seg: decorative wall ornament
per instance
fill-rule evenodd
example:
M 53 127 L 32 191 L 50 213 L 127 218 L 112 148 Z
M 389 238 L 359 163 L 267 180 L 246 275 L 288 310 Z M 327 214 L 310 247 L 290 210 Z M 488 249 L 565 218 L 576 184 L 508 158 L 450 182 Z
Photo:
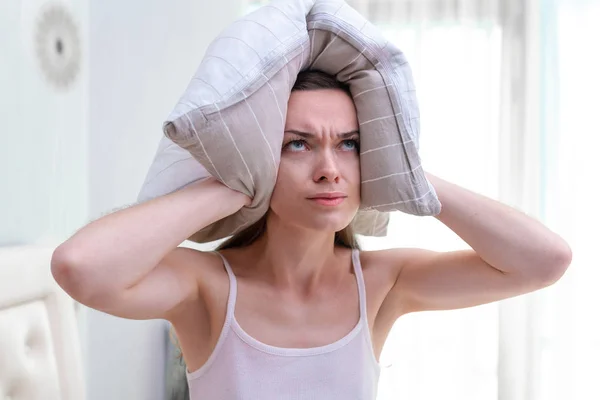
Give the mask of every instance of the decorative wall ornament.
M 35 50 L 40 67 L 47 81 L 59 89 L 66 90 L 76 79 L 80 70 L 81 62 L 81 55 L 80 40 L 77 26 L 66 6 L 59 3 L 53 3 L 42 8 L 35 30 Z

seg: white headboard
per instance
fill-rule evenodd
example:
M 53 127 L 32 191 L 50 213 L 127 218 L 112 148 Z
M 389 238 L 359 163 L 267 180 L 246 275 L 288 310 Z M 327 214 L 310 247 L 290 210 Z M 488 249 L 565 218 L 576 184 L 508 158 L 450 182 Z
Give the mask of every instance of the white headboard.
M 56 283 L 51 275 L 50 264 L 53 247 L 20 246 L 18 247 L 0 247 L 0 399 L 23 400 L 81 400 L 85 398 L 83 375 L 81 363 L 81 351 L 75 312 L 75 303 Z

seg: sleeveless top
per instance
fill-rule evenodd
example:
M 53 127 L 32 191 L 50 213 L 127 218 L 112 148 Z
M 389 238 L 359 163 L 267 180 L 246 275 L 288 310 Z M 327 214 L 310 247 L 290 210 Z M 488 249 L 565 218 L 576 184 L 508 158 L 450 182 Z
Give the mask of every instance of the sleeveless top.
M 284 348 L 268 345 L 250 336 L 238 323 L 234 314 L 237 292 L 237 280 L 227 260 L 219 252 L 231 281 L 225 322 L 213 352 L 203 366 L 193 372 L 186 371 L 189 388 L 190 400 L 343 400 L 372 400 L 376 399 L 380 370 L 380 366 L 374 354 L 367 318 L 366 292 L 358 250 L 352 250 L 352 264 L 357 282 L 360 307 L 360 319 L 353 329 L 344 337 L 332 343 L 318 347 L 306 348 Z

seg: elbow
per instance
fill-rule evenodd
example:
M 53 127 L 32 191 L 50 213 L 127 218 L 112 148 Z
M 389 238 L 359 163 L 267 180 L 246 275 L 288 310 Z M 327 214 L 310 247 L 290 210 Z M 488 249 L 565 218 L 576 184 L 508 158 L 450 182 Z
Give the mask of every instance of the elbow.
M 72 284 L 76 262 L 74 259 L 72 252 L 67 251 L 61 246 L 57 247 L 52 254 L 50 266 L 51 266 L 51 273 L 55 281 L 64 289 L 68 285 Z
M 554 284 L 562 278 L 571 264 L 573 255 L 570 247 L 566 242 L 562 241 L 561 245 L 557 245 L 550 255 L 550 256 L 540 270 L 542 270 L 541 277 L 545 286 L 548 286 Z
M 52 254 L 50 266 L 52 275 L 57 284 L 71 297 L 82 304 L 86 304 L 90 291 L 86 284 L 90 279 L 86 277 L 85 268 L 74 252 L 63 247 L 59 246 Z

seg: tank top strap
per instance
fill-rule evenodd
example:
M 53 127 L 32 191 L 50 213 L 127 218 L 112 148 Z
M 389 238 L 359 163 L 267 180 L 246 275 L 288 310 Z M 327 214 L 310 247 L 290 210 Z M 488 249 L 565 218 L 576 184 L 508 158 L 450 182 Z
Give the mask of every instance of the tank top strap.
M 360 253 L 358 249 L 352 249 L 352 262 L 357 282 L 359 294 L 360 312 L 360 319 L 367 323 L 367 303 L 365 283 L 360 260 Z
M 223 262 L 225 268 L 229 277 L 230 287 L 227 306 L 226 317 L 226 323 L 229 324 L 234 314 L 235 307 L 237 295 L 237 281 L 232 269 L 229 263 L 225 257 L 218 251 L 213 252 L 220 256 Z

